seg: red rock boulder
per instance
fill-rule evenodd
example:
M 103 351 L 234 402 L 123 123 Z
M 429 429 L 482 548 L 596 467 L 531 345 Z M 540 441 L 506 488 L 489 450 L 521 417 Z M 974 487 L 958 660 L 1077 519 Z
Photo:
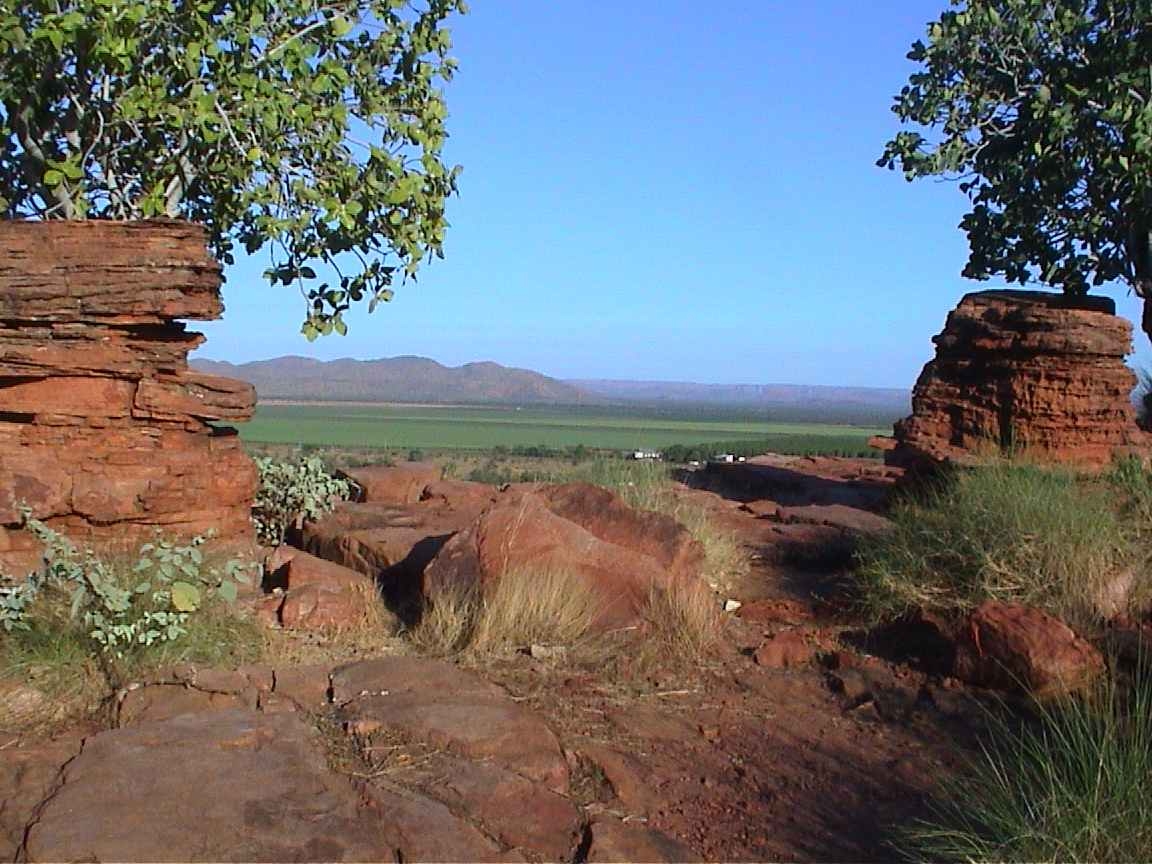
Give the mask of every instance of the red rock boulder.
M 420 501 L 427 487 L 441 479 L 442 469 L 434 463 L 422 462 L 401 462 L 394 465 L 373 465 L 347 469 L 342 475 L 352 481 L 359 490 L 357 500 L 365 503 L 399 505 L 412 504 Z
M 448 541 L 424 571 L 424 596 L 434 598 L 440 591 L 479 588 L 509 573 L 564 572 L 579 575 L 603 601 L 599 624 L 608 628 L 633 623 L 653 588 L 662 588 L 677 580 L 698 579 L 703 559 L 703 549 L 679 523 L 665 515 L 632 510 L 610 491 L 586 484 L 567 485 L 507 491 L 472 524 Z
M 1105 668 L 1101 653 L 1060 620 L 1040 610 L 1017 604 L 987 601 L 974 611 L 960 630 L 956 648 L 955 677 L 972 684 L 1010 690 L 1026 690 L 1040 699 L 1083 691 L 1100 677 Z

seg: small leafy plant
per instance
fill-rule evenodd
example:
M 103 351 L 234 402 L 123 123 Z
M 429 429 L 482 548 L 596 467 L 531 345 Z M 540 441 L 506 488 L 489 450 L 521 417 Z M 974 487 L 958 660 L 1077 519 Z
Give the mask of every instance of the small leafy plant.
M 86 635 L 102 651 L 122 657 L 130 650 L 176 640 L 186 634 L 188 619 L 214 598 L 231 604 L 237 597 L 237 584 L 251 580 L 243 565 L 234 559 L 220 568 L 206 568 L 201 548 L 208 538 L 197 536 L 183 546 L 164 538 L 140 547 L 137 561 L 128 574 L 121 573 L 88 550 L 80 551 L 70 540 L 24 512 L 24 525 L 44 546 L 43 565 L 18 584 L 0 587 L 0 624 L 6 632 L 29 629 L 36 602 L 50 594 L 68 595 L 70 620 L 82 622 Z
M 278 461 L 268 457 L 255 457 L 260 480 L 252 516 L 259 541 L 267 545 L 278 545 L 282 543 L 287 529 L 294 524 L 298 527 L 306 520 L 313 520 L 331 511 L 339 500 L 348 500 L 352 491 L 351 482 L 332 476 L 318 456 L 306 456 L 293 463 Z

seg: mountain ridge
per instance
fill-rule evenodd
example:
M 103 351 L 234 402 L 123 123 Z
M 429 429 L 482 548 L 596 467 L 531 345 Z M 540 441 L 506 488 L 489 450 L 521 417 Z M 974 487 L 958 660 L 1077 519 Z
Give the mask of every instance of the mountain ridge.
M 255 385 L 261 400 L 292 401 L 350 401 L 445 404 L 504 404 L 586 406 L 636 405 L 665 410 L 720 408 L 738 410 L 798 409 L 851 415 L 872 414 L 894 418 L 908 412 L 910 392 L 899 388 L 846 387 L 831 385 L 762 384 L 727 384 L 619 379 L 558 379 L 532 370 L 506 366 L 490 361 L 475 361 L 451 368 L 429 358 L 410 355 L 370 360 L 346 358 L 326 361 L 295 355 L 241 363 L 195 358 L 191 362 L 193 369 L 245 380 Z

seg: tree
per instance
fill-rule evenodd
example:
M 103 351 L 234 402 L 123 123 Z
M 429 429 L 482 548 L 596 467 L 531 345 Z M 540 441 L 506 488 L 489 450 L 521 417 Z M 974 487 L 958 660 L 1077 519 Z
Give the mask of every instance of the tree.
M 898 96 L 893 109 L 902 121 L 924 129 L 900 131 L 887 145 L 878 165 L 902 169 L 907 179 L 937 175 L 957 180 L 973 206 L 960 224 L 969 239 L 970 255 L 963 274 L 979 280 L 998 274 L 1018 283 L 1041 282 L 1076 295 L 1115 279 L 1128 283 L 1144 300 L 1144 330 L 1152 337 L 1152 0 L 953 0 L 954 7 L 929 26 L 927 41 L 916 41 L 907 57 L 921 65 Z
M 250 254 L 265 248 L 271 254 L 270 282 L 298 286 L 308 303 L 305 336 L 347 331 L 341 314 L 365 298 L 371 308 L 391 298 L 393 282 L 414 277 L 423 260 L 442 254 L 446 200 L 455 190 L 459 167 L 449 168 L 441 160 L 447 112 L 439 86 L 455 71 L 445 21 L 452 12 L 466 12 L 463 0 L 0 0 L 0 209 L 10 218 L 187 218 L 206 225 L 214 255 L 229 265 L 237 243 Z

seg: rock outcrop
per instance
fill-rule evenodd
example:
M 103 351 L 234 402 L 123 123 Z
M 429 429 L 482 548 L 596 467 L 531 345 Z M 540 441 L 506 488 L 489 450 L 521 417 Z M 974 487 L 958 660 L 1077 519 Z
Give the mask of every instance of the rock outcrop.
M 674 583 L 699 579 L 704 557 L 703 548 L 682 525 L 667 515 L 633 509 L 610 491 L 583 482 L 559 485 L 508 490 L 472 524 L 448 540 L 423 572 L 423 594 L 433 600 L 441 592 L 484 587 L 508 574 L 533 575 L 563 572 L 581 579 L 601 602 L 597 626 L 609 628 L 633 624 L 653 589 L 664 590 Z
M 249 516 L 257 474 L 233 430 L 212 425 L 216 421 L 240 421 L 252 416 L 255 391 L 246 383 L 190 371 L 186 355 L 204 340 L 177 319 L 213 319 L 221 316 L 221 268 L 208 253 L 202 228 L 181 222 L 0 222 L 0 567 L 26 558 L 31 539 L 10 528 L 20 523 L 19 507 L 27 505 L 34 516 L 86 543 L 131 542 L 158 529 L 185 536 L 215 530 L 222 539 L 250 536 Z
M 1113 300 L 1101 297 L 1071 297 L 1055 293 L 999 290 L 967 294 L 950 314 L 943 331 L 933 339 L 937 356 L 924 367 L 913 392 L 913 414 L 895 424 L 894 441 L 882 441 L 888 463 L 917 470 L 948 461 L 963 461 L 986 450 L 1023 451 L 1041 459 L 1087 467 L 1106 465 L 1118 451 L 1145 446 L 1145 437 L 1136 424 L 1131 395 L 1137 380 L 1123 359 L 1131 350 L 1131 324 L 1116 315 Z

